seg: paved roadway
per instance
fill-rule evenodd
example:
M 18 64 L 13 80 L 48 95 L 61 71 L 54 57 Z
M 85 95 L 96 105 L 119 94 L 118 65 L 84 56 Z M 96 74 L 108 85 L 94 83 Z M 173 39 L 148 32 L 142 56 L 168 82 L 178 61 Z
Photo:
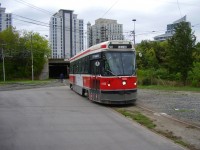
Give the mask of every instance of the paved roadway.
M 0 91 L 0 150 L 183 150 L 183 148 L 164 138 L 129 120 L 121 115 L 106 107 L 89 101 L 70 90 L 67 86 L 63 86 L 59 87 L 43 88 L 9 91 Z

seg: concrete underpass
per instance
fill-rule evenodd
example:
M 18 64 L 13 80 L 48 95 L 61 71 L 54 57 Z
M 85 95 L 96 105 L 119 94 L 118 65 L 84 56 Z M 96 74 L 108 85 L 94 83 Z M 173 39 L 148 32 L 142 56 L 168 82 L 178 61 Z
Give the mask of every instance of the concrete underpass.
M 49 78 L 52 79 L 57 79 L 59 78 L 61 73 L 65 74 L 64 75 L 64 78 L 68 78 L 69 76 L 69 61 L 64 61 L 64 59 L 49 59 Z

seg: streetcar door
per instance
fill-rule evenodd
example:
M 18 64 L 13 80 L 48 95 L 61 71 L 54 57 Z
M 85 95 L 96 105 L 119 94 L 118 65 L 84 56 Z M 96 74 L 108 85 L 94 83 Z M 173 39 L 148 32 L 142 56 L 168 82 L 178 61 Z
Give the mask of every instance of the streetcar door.
M 98 78 L 100 74 L 100 68 L 101 64 L 99 59 L 94 59 L 96 60 L 91 60 L 90 66 L 91 74 L 91 81 L 90 79 L 91 86 L 90 95 L 91 93 L 90 99 L 93 100 L 97 101 L 99 100 L 100 92 L 100 79 Z

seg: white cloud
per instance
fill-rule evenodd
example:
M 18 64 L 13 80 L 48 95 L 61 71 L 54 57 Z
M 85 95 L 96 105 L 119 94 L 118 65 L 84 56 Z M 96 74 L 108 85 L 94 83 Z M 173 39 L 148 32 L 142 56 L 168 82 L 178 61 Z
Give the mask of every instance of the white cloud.
M 162 34 L 166 29 L 167 24 L 171 23 L 179 18 L 184 15 L 187 15 L 187 20 L 191 22 L 191 25 L 200 24 L 200 18 L 197 16 L 200 12 L 199 0 L 183 0 L 179 1 L 173 0 L 124 0 L 84 0 L 86 1 L 78 0 L 74 1 L 70 0 L 26 0 L 27 3 L 30 3 L 42 9 L 46 10 L 50 12 L 55 13 L 60 9 L 67 9 L 74 10 L 74 13 L 78 14 L 78 18 L 84 19 L 85 27 L 88 21 L 94 24 L 94 21 L 104 15 L 104 18 L 115 19 L 124 26 L 124 32 L 127 32 L 125 36 L 129 37 L 129 33 L 133 30 L 133 24 L 132 19 L 136 19 L 135 26 L 137 36 L 136 37 L 136 42 L 146 39 L 151 39 L 156 35 Z M 51 16 L 49 13 L 45 13 L 18 2 L 14 0 L 1 0 L 2 7 L 6 7 L 7 12 L 10 12 L 29 18 L 48 23 Z M 14 20 L 14 25 L 19 29 L 33 30 L 40 33 L 44 35 L 49 33 L 47 28 L 26 23 L 18 20 Z M 200 41 L 200 25 L 196 25 L 193 29 L 195 30 L 195 34 L 197 37 L 198 41 Z M 153 31 L 161 31 L 159 32 L 151 32 Z

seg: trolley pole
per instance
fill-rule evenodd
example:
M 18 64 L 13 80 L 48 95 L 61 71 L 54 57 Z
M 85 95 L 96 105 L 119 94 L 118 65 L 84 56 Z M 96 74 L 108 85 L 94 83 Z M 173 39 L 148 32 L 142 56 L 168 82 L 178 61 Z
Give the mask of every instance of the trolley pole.
M 134 29 L 133 33 L 134 41 L 134 47 L 135 45 L 135 25 L 136 19 L 131 20 L 134 22 Z

